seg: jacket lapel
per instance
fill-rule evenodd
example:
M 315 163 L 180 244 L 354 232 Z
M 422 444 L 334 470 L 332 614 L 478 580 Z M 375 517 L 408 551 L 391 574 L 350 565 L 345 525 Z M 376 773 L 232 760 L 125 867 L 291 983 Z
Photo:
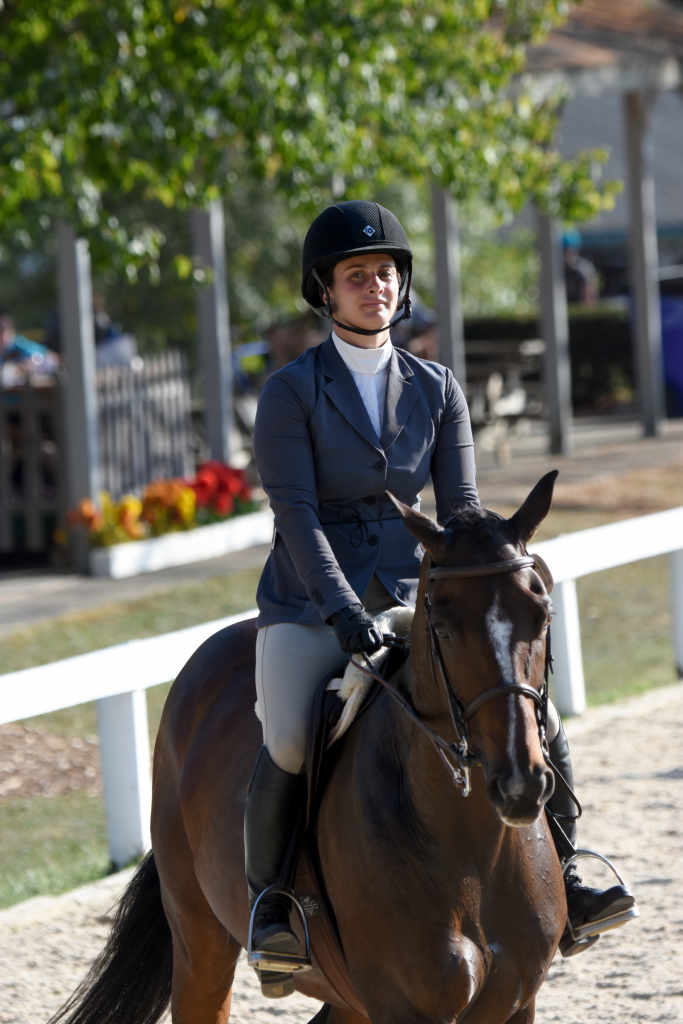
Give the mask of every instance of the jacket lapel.
M 375 448 L 380 449 L 380 441 L 375 431 L 353 377 L 338 352 L 330 335 L 320 348 L 320 366 L 323 374 L 327 379 L 323 387 L 325 393 L 354 429 Z
M 384 450 L 388 449 L 400 434 L 418 397 L 418 390 L 408 379 L 413 376 L 413 372 L 398 351 L 394 349 L 389 369 L 387 383 L 381 444 Z

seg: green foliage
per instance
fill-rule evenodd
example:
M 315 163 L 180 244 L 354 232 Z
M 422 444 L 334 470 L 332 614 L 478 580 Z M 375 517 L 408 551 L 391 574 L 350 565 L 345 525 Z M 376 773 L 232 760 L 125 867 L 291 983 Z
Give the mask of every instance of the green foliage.
M 291 204 L 309 210 L 338 196 L 367 196 L 399 176 L 416 180 L 434 176 L 461 199 L 476 193 L 498 210 L 517 209 L 532 197 L 558 215 L 586 221 L 610 200 L 611 186 L 597 188 L 599 152 L 564 161 L 549 149 L 555 123 L 552 103 L 535 100 L 523 86 L 524 44 L 543 35 L 567 13 L 561 0 L 221 0 L 5 0 L 0 6 L 0 223 L 33 239 L 59 216 L 67 216 L 90 236 L 96 254 L 104 241 L 132 280 L 142 265 L 157 266 L 164 235 L 156 220 L 121 215 L 120 196 L 182 208 L 231 191 L 242 177 L 270 182 Z
M 275 322 L 287 321 L 306 309 L 300 294 L 300 253 L 310 218 L 308 208 L 292 209 L 286 196 L 271 183 L 243 175 L 233 187 L 225 203 L 228 280 L 231 322 L 234 340 L 251 340 Z M 131 222 L 153 219 L 166 238 L 153 278 L 144 270 L 132 288 L 120 255 L 111 254 L 107 265 L 94 274 L 94 293 L 104 296 L 111 318 L 136 334 L 141 353 L 177 348 L 185 351 L 192 374 L 198 365 L 194 292 L 201 284 L 200 271 L 186 254 L 191 249 L 187 211 L 166 208 L 158 202 L 133 202 L 127 199 L 116 204 L 117 216 L 124 216 L 126 205 Z M 538 260 L 533 233 L 521 229 L 504 238 L 496 235 L 497 217 L 480 200 L 470 199 L 460 210 L 464 307 L 467 315 L 536 314 Z M 48 326 L 55 304 L 55 270 L 49 235 L 42 251 L 28 250 L 16 238 L 0 249 L 0 306 L 11 309 L 21 331 Z M 396 213 L 406 230 L 415 256 L 413 288 L 427 305 L 434 309 L 434 254 L 429 181 L 396 179 L 373 196 Z

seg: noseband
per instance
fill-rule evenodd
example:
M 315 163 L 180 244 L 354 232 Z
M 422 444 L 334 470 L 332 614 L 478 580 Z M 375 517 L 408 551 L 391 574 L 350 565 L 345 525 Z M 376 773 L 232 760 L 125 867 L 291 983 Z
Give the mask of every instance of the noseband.
M 546 630 L 544 681 L 539 691 L 524 683 L 503 683 L 489 689 L 474 699 L 467 707 L 463 706 L 450 681 L 440 648 L 439 639 L 432 621 L 431 597 L 427 591 L 424 597 L 424 611 L 427 630 L 430 636 L 432 675 L 436 684 L 435 664 L 447 696 L 451 719 L 457 739 L 457 743 L 448 743 L 423 722 L 409 701 L 379 673 L 374 669 L 367 656 L 363 655 L 367 668 L 357 664 L 359 668 L 382 684 L 392 695 L 402 709 L 429 738 L 456 786 L 462 789 L 463 796 L 468 796 L 471 790 L 471 768 L 480 761 L 470 742 L 467 724 L 484 705 L 497 698 L 517 694 L 530 698 L 534 702 L 541 746 L 544 757 L 549 763 L 549 752 L 546 735 L 548 712 L 548 681 L 552 666 L 550 627 Z M 467 566 L 430 567 L 427 572 L 427 583 L 448 579 L 462 579 L 506 574 L 532 567 L 537 571 L 549 594 L 554 586 L 552 576 L 544 560 L 535 554 L 491 563 L 484 563 Z

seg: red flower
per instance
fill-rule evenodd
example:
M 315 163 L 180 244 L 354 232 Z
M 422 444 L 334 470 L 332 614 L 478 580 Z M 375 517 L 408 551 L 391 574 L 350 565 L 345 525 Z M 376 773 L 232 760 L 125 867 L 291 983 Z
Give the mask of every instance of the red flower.
M 235 497 L 247 501 L 251 500 L 251 490 L 246 472 L 242 470 L 235 469 L 217 460 L 209 460 L 199 466 L 195 480 L 191 485 L 195 490 L 198 506 L 208 507 L 218 514 L 226 515 L 233 511 Z
M 197 505 L 200 507 L 207 507 L 219 489 L 219 478 L 215 471 L 205 464 L 199 467 L 194 481 L 190 483 L 194 490 L 196 495 Z
M 228 493 L 224 491 L 215 496 L 213 503 L 213 510 L 220 515 L 228 515 L 233 511 L 234 505 L 234 498 Z

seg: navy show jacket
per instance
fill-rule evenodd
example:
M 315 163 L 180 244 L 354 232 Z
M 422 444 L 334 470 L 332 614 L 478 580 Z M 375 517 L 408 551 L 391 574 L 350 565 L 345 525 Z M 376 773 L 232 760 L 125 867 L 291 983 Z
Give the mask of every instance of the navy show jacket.
M 462 504 L 479 504 L 475 482 L 473 444 L 469 414 L 464 395 L 449 369 L 395 348 L 389 365 L 382 432 L 378 438 L 352 375 L 330 337 L 320 346 L 310 350 L 268 378 L 260 396 L 255 425 L 256 464 L 275 516 L 274 544 L 258 586 L 259 627 L 282 622 L 319 625 L 337 610 L 359 601 L 374 572 L 399 604 L 414 606 L 423 551 L 383 492 L 388 490 L 406 504 L 419 508 L 419 493 L 432 475 L 439 522 L 444 523 Z

